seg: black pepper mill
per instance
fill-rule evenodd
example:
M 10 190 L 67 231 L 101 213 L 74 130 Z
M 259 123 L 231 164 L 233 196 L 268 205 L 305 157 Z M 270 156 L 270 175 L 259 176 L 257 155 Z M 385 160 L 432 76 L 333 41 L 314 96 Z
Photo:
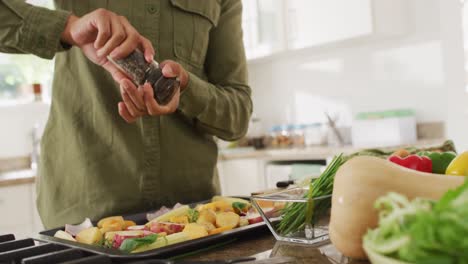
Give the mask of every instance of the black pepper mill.
M 154 60 L 150 63 L 147 62 L 143 53 L 137 49 L 126 57 L 121 59 L 115 60 L 109 57 L 107 58 L 131 78 L 136 85 L 142 85 L 146 82 L 149 82 L 153 89 L 154 93 L 154 97 L 159 105 L 165 105 L 170 102 L 180 85 L 178 78 L 168 78 L 164 77 L 158 63 Z

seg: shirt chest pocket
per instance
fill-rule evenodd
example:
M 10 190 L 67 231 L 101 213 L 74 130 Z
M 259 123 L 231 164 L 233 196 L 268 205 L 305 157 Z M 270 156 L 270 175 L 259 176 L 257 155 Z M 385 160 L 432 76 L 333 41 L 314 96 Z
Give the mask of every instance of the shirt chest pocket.
M 217 0 L 206 0 L 202 1 L 184 0 L 170 0 L 173 7 L 174 42 L 174 53 L 177 58 L 198 68 L 202 68 L 206 57 L 209 41 L 209 35 L 211 30 L 217 26 L 221 9 L 220 5 Z

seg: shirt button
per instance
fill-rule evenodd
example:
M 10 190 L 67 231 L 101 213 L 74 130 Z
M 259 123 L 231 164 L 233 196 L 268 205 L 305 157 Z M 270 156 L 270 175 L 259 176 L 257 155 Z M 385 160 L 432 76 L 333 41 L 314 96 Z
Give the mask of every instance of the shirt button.
M 148 5 L 147 8 L 148 13 L 153 14 L 157 12 L 157 9 L 155 5 Z

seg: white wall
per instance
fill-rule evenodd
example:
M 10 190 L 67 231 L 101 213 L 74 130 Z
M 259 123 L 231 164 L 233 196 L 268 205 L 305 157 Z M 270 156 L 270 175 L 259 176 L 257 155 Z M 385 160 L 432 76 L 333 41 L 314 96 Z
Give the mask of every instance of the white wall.
M 447 127 L 447 133 L 449 137 L 454 139 L 459 150 L 468 150 L 468 90 L 466 90 L 466 74 L 464 69 L 465 61 L 463 54 L 463 47 L 462 24 L 462 14 L 460 11 L 460 1 L 450 0 L 451 1 L 441 0 L 440 11 L 441 35 L 442 39 L 444 63 L 444 69 L 446 77 L 447 97 L 448 102 Z
M 50 105 L 45 103 L 23 103 L 25 104 L 0 105 L 0 119 L 2 124 L 0 131 L 0 159 L 4 159 L 16 157 L 22 157 L 30 155 L 32 151 L 32 135 L 34 124 L 39 124 L 39 132 L 41 135 L 48 116 Z
M 364 42 L 353 42 L 348 45 L 340 45 L 330 48 L 315 48 L 287 53 L 267 59 L 250 63 L 249 68 L 250 83 L 253 89 L 254 111 L 262 120 L 265 128 L 277 124 L 291 122 L 311 122 L 324 120 L 322 113 L 323 109 L 338 109 L 343 124 L 349 125 L 353 114 L 358 112 L 406 107 L 416 109 L 418 121 L 435 121 L 446 120 L 448 112 L 448 85 L 445 58 L 445 45 L 442 41 L 439 4 L 448 0 L 412 0 L 408 2 L 409 15 L 408 32 L 403 35 L 384 39 L 371 40 Z

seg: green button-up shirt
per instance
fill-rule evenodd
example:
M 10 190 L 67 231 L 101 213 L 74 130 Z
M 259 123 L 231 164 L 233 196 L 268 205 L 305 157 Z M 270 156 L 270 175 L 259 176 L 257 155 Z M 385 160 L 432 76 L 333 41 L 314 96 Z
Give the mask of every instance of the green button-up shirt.
M 43 222 L 48 228 L 81 221 L 86 217 L 97 219 L 104 216 L 151 210 L 160 206 L 199 201 L 208 198 L 216 193 L 216 175 L 217 148 L 213 136 L 234 141 L 245 134 L 252 109 L 251 91 L 247 83 L 247 72 L 241 25 L 241 3 L 237 0 L 136 0 L 56 0 L 57 10 L 50 10 L 29 5 L 20 0 L 0 0 L 0 52 L 33 54 L 45 58 L 56 58 L 51 111 L 42 141 L 42 151 L 37 205 Z M 78 47 L 65 50 L 59 40 L 70 12 L 80 16 L 99 8 L 104 8 L 126 17 L 139 32 L 151 41 L 156 51 L 155 59 L 159 61 L 170 59 L 177 61 L 189 72 L 190 80 L 180 99 L 180 106 L 175 114 L 156 117 L 143 117 L 133 124 L 128 124 L 119 116 L 117 105 L 121 100 L 118 86 L 107 71 L 88 60 Z

